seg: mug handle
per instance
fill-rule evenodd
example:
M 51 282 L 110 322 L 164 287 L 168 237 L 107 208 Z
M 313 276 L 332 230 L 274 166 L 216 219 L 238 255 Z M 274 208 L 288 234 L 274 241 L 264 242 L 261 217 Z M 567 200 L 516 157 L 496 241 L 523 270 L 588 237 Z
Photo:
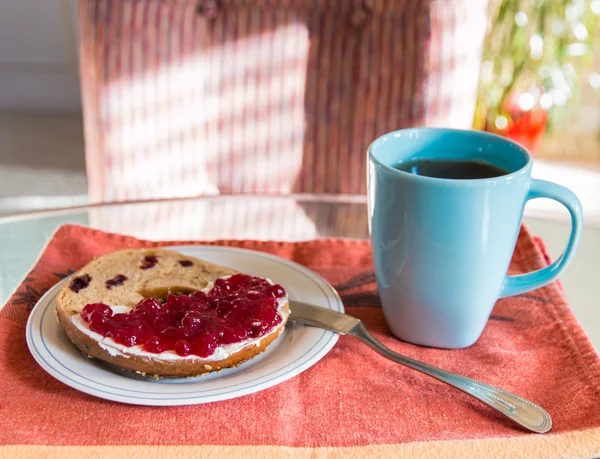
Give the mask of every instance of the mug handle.
M 547 267 L 523 275 L 506 276 L 501 291 L 500 298 L 521 294 L 544 286 L 557 279 L 570 262 L 573 257 L 581 235 L 583 219 L 581 203 L 574 193 L 568 189 L 555 183 L 542 180 L 532 179 L 531 186 L 526 201 L 543 197 L 553 199 L 564 205 L 570 213 L 571 219 L 571 233 L 565 250 L 559 258 Z

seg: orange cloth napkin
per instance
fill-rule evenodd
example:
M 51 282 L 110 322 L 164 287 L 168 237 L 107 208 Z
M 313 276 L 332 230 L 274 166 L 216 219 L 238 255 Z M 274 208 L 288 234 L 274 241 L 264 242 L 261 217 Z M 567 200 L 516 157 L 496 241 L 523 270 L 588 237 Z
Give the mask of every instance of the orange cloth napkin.
M 342 336 L 332 351 L 315 366 L 286 382 L 262 392 L 231 400 L 202 405 L 160 408 L 126 405 L 102 400 L 71 389 L 51 377 L 36 364 L 25 345 L 25 327 L 27 316 L 41 295 L 62 278 L 99 255 L 127 247 L 148 247 L 199 242 L 151 242 L 67 224 L 56 232 L 34 267 L 0 313 L 0 456 L 99 457 L 271 456 L 312 457 L 324 455 L 360 457 L 369 455 L 425 457 L 442 455 L 506 457 L 592 457 L 600 454 L 600 360 L 568 306 L 562 291 L 556 283 L 531 293 L 498 301 L 480 341 L 466 350 L 442 350 L 419 347 L 396 340 L 388 332 L 378 299 L 368 241 L 328 239 L 297 243 L 241 241 L 223 241 L 207 243 L 261 250 L 298 262 L 326 277 L 338 290 L 350 314 L 360 318 L 377 338 L 400 353 L 498 386 L 535 401 L 548 410 L 555 425 L 547 435 L 530 434 L 495 411 L 459 391 L 381 357 L 353 337 Z M 514 274 L 544 267 L 549 262 L 542 245 L 522 229 L 510 269 Z

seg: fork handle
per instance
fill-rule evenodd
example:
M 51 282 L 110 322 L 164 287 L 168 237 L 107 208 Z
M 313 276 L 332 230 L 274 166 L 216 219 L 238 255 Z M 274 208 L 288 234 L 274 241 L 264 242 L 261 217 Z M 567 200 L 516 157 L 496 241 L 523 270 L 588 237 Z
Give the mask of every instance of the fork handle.
M 542 408 L 536 404 L 519 396 L 487 384 L 418 361 L 397 353 L 386 347 L 371 335 L 360 322 L 348 334 L 358 338 L 380 354 L 396 362 L 437 379 L 450 385 L 478 399 L 498 411 L 527 429 L 537 433 L 546 433 L 552 428 L 552 420 L 548 413 Z

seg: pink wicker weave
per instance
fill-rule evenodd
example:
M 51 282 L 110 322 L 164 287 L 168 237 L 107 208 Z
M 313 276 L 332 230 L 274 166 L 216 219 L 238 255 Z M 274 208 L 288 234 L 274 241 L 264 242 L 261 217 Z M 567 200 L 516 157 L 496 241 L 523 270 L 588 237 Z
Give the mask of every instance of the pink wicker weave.
M 208 192 L 298 192 L 365 193 L 365 150 L 372 139 L 388 131 L 416 125 L 440 125 L 464 128 L 471 126 L 485 21 L 486 0 L 455 2 L 447 0 L 202 0 L 80 0 L 81 69 L 90 200 L 101 201 L 196 195 Z

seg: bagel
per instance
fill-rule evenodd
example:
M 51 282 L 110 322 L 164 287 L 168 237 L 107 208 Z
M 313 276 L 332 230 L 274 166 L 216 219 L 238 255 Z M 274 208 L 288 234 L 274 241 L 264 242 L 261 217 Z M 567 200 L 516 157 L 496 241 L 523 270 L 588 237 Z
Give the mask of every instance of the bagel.
M 71 341 L 85 356 L 103 361 L 121 368 L 154 377 L 192 377 L 237 366 L 263 352 L 283 331 L 289 315 L 288 297 L 283 288 L 266 279 L 245 274 L 170 250 L 154 248 L 121 250 L 96 258 L 73 275 L 59 293 L 56 300 L 56 313 L 60 324 Z

